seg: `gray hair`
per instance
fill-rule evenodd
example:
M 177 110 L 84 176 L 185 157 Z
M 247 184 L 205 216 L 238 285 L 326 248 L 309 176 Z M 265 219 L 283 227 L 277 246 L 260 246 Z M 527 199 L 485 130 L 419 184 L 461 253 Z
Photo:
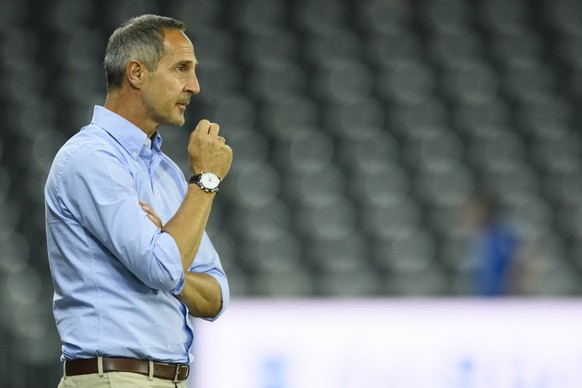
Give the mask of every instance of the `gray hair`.
M 122 85 L 127 64 L 132 60 L 137 60 L 145 65 L 147 70 L 152 71 L 156 70 L 159 62 L 165 53 L 164 46 L 164 31 L 168 29 L 177 29 L 185 32 L 185 23 L 168 17 L 153 15 L 142 15 L 128 20 L 113 32 L 109 39 L 106 49 L 104 63 L 107 89 L 118 88 Z

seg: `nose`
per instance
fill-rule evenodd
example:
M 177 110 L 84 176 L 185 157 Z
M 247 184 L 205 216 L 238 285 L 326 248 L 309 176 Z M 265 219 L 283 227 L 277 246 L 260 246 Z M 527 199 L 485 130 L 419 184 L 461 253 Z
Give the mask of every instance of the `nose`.
M 200 85 L 196 74 L 195 71 L 192 71 L 189 76 L 186 82 L 185 87 L 185 91 L 192 94 L 197 95 L 200 93 Z

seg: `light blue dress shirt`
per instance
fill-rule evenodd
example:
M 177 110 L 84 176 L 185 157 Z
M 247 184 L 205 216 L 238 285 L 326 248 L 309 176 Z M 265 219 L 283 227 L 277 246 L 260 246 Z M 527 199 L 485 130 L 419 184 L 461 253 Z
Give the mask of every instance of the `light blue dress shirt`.
M 150 359 L 165 362 L 190 362 L 194 335 L 186 306 L 175 297 L 183 289 L 184 277 L 179 250 L 172 236 L 162 232 L 147 217 L 137 201 L 144 199 L 165 223 L 177 212 L 187 189 L 187 182 L 179 167 L 160 150 L 162 140 L 158 133 L 151 141 L 145 133 L 125 119 L 102 107 L 95 106 L 92 122 L 69 140 L 56 155 L 47 180 L 45 191 L 48 256 L 55 290 L 53 311 L 62 343 L 63 359 L 90 358 L 100 356 L 111 356 Z M 209 273 L 219 282 L 222 292 L 222 307 L 218 317 L 230 303 L 228 283 L 217 253 L 205 232 L 190 271 Z

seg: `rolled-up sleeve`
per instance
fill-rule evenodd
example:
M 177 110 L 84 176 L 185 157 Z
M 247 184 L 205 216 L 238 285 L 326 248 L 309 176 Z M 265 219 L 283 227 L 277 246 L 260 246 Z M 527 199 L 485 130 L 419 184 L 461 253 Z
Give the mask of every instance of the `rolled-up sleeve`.
M 204 318 L 205 320 L 214 321 L 226 310 L 230 302 L 230 291 L 227 277 L 222 267 L 219 256 L 206 232 L 205 232 L 201 241 L 199 250 L 189 270 L 191 272 L 202 272 L 210 275 L 214 277 L 220 285 L 222 301 L 221 309 L 216 316 L 209 318 Z
M 93 238 L 103 245 L 141 281 L 150 288 L 163 291 L 179 292 L 183 286 L 184 276 L 179 250 L 173 238 L 156 227 L 149 219 L 138 203 L 140 199 L 132 173 L 118 155 L 98 144 L 93 146 L 84 145 L 83 152 L 72 152 L 63 167 L 58 190 L 62 206 L 91 234 L 86 238 Z

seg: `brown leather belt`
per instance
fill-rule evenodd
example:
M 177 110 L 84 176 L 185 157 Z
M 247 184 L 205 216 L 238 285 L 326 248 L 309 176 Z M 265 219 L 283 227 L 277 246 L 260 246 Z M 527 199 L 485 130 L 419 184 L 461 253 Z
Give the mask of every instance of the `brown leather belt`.
M 148 376 L 150 375 L 150 361 L 146 360 L 129 358 L 113 358 L 103 357 L 103 372 L 127 372 L 136 373 Z M 188 376 L 190 367 L 186 364 L 176 364 L 170 363 L 152 362 L 153 368 L 153 377 L 162 379 L 171 380 L 176 382 L 185 380 Z M 66 376 L 72 376 L 99 373 L 98 362 L 98 358 L 82 359 L 69 360 L 65 362 L 65 372 Z

